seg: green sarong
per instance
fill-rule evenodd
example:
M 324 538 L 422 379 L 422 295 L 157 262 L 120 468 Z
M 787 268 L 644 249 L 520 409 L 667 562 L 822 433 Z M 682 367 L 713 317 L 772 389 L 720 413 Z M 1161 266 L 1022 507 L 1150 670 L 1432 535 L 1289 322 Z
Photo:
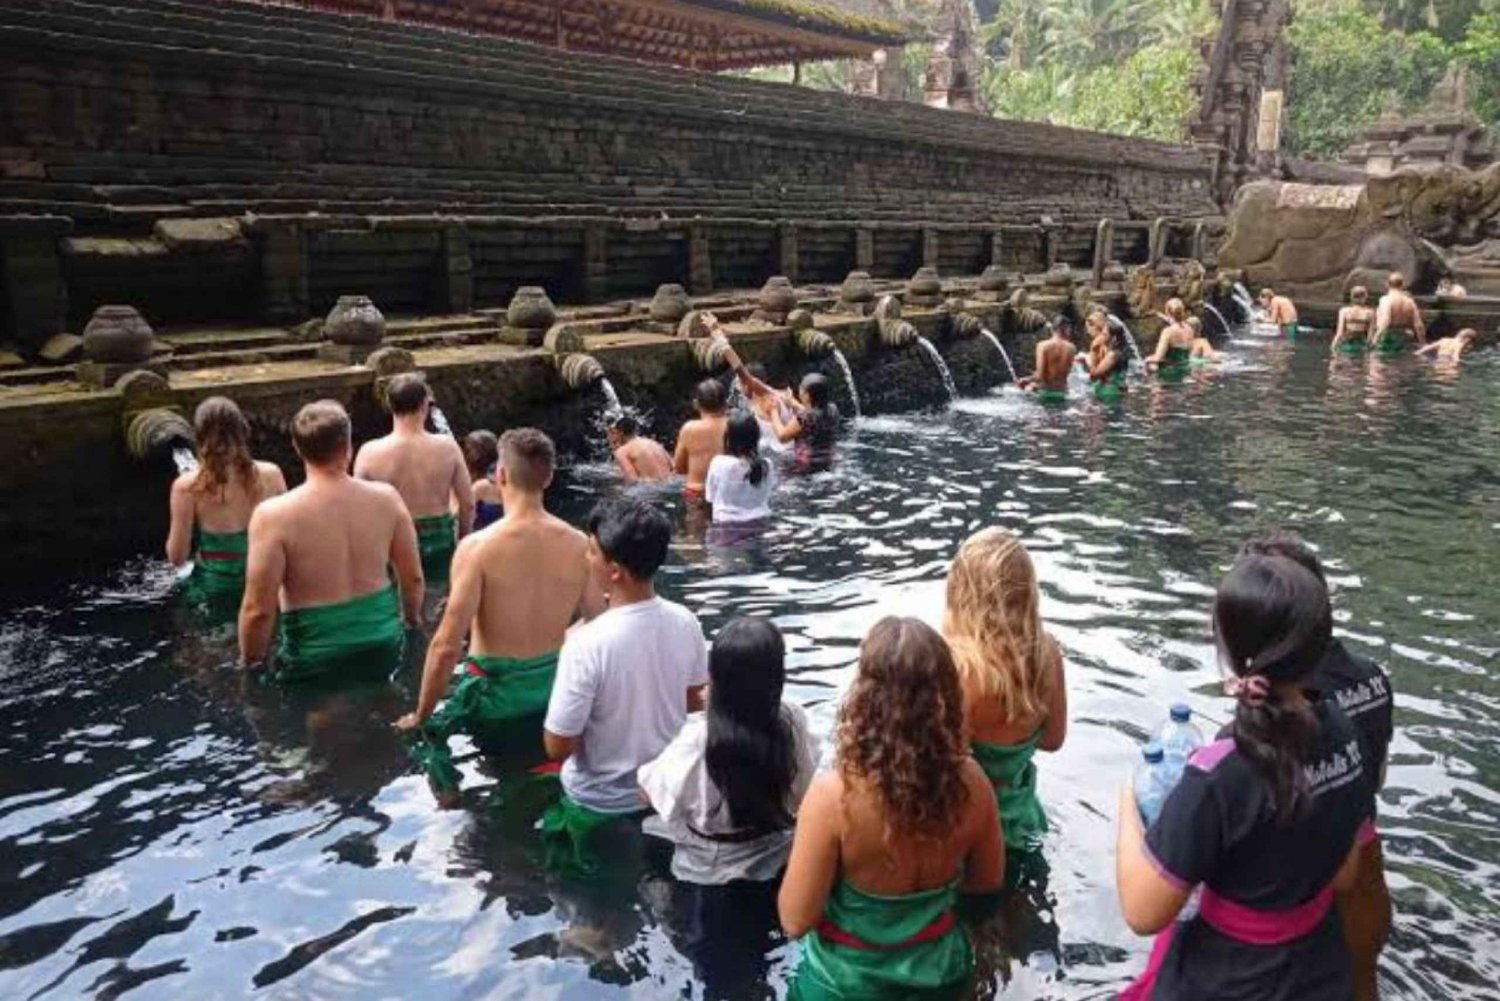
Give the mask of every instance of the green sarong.
M 1295 339 L 1299 331 L 1299 323 L 1295 322 L 1285 323 L 1280 325 L 1281 332 L 1287 339 L 1291 340 Z
M 1381 332 L 1375 347 L 1376 352 L 1383 355 L 1393 355 L 1402 353 L 1409 350 L 1411 333 L 1403 328 L 1397 328 L 1391 327 Z
M 1359 355 L 1365 353 L 1367 346 L 1365 336 L 1349 336 L 1339 343 L 1336 351 L 1341 354 L 1352 355 Z
M 399 665 L 404 647 L 404 629 L 395 588 L 388 586 L 378 591 L 337 604 L 308 607 L 281 613 L 279 624 L 280 640 L 276 664 L 270 676 L 274 682 L 293 685 L 334 686 L 387 680 Z
M 1173 346 L 1169 348 L 1156 369 L 1156 374 L 1159 380 L 1167 382 L 1180 381 L 1188 375 L 1190 369 L 1191 349 Z
M 1092 390 L 1095 400 L 1106 403 L 1115 403 L 1121 401 L 1125 395 L 1127 382 L 1125 373 L 1118 369 L 1105 377 L 1092 383 Z
M 218 533 L 195 528 L 194 539 L 194 565 L 192 576 L 196 584 L 208 590 L 220 592 L 243 592 L 248 548 L 248 531 Z
M 973 974 L 974 959 L 969 939 L 956 921 L 957 881 L 937 888 L 899 896 L 879 896 L 861 891 L 842 879 L 831 892 L 818 928 L 805 938 L 801 958 L 788 997 L 800 1001 L 822 1001 L 828 999 L 896 999 L 960 997 L 966 992 Z
M 430 581 L 443 581 L 448 580 L 452 558 L 457 544 L 457 525 L 455 515 L 451 512 L 438 515 L 414 518 L 424 577 Z
M 1037 401 L 1045 406 L 1066 406 L 1069 400 L 1067 389 L 1057 389 L 1039 388 L 1036 393 Z
M 1046 815 L 1037 795 L 1037 773 L 1033 759 L 1040 733 L 1021 743 L 1013 745 L 971 742 L 972 754 L 994 786 L 1007 852 L 1034 852 L 1039 849 L 1048 826 Z
M 538 825 L 548 843 L 547 867 L 573 875 L 591 875 L 599 871 L 600 859 L 595 846 L 591 843 L 596 832 L 612 822 L 636 818 L 646 813 L 645 809 L 620 813 L 599 811 L 583 806 L 564 793 L 559 800 L 544 812 Z
M 556 672 L 558 652 L 527 659 L 471 655 L 462 662 L 464 672 L 443 703 L 424 724 L 409 748 L 412 757 L 425 768 L 432 786 L 441 793 L 457 790 L 461 780 L 447 741 L 452 735 L 468 734 L 483 751 L 498 747 L 515 731 L 514 720 L 541 716 L 546 710 Z M 528 730 L 528 742 L 535 746 L 536 730 Z

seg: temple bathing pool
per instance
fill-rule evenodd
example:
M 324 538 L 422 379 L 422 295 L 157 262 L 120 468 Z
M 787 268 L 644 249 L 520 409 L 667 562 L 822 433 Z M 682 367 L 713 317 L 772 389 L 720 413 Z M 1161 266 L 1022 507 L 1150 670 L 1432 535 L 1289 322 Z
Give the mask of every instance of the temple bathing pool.
M 1113 881 L 1114 811 L 1141 737 L 1181 697 L 1213 721 L 1228 715 L 1207 633 L 1207 601 L 1241 539 L 1276 526 L 1304 533 L 1330 563 L 1339 633 L 1394 672 L 1398 727 L 1380 810 L 1398 922 L 1383 961 L 1386 999 L 1500 999 L 1500 358 L 1480 356 L 1455 377 L 1418 360 L 1328 362 L 1326 339 L 1236 342 L 1226 372 L 1198 372 L 1181 388 L 1136 384 L 1118 409 L 1083 401 L 1049 411 L 1012 389 L 936 412 L 864 419 L 846 442 L 838 472 L 784 485 L 775 526 L 762 540 L 722 546 L 684 527 L 662 589 L 700 614 L 709 635 L 732 614 L 772 614 L 789 637 L 793 696 L 828 733 L 862 633 L 888 612 L 939 618 L 946 562 L 962 537 L 988 523 L 1020 531 L 1039 562 L 1047 620 L 1067 651 L 1071 730 L 1063 751 L 1040 759 L 1051 875 L 1040 902 L 1018 901 L 982 945 L 987 997 L 1108 998 L 1144 963 L 1148 946 L 1119 917 Z M 499 802 L 501 783 L 540 758 L 528 740 L 513 760 L 465 762 L 465 808 L 441 813 L 386 724 L 412 703 L 419 649 L 395 689 L 316 700 L 239 687 L 230 629 L 204 630 L 162 565 L 143 558 L 88 578 L 41 585 L 12 565 L 0 624 L 0 997 L 419 998 L 769 997 L 782 991 L 796 951 L 772 931 L 768 896 L 696 894 L 668 879 L 665 852 L 623 839 L 595 882 L 551 876 L 540 862 L 525 788 Z M 610 486 L 596 467 L 571 472 L 550 500 L 575 519 Z

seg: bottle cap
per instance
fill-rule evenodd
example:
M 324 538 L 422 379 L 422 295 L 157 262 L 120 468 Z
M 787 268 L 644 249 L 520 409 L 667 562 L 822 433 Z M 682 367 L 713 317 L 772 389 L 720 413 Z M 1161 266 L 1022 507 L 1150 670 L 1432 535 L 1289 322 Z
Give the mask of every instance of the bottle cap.
M 1173 721 L 1180 723 L 1189 721 L 1191 714 L 1191 709 L 1186 703 L 1180 702 L 1170 705 L 1170 716 Z
M 1162 762 L 1164 759 L 1164 752 L 1160 743 L 1156 741 L 1150 741 L 1142 746 L 1142 755 L 1145 761 L 1153 764 Z

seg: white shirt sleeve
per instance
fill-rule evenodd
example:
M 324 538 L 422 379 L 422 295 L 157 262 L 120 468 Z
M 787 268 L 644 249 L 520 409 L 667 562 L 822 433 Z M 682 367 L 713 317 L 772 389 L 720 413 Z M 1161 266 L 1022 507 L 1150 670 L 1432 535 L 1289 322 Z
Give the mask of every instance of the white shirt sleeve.
M 582 734 L 591 714 L 597 682 L 597 673 L 592 662 L 591 650 L 576 641 L 565 643 L 561 653 L 544 723 L 544 729 L 560 737 L 576 737 Z
M 701 765 L 704 742 L 705 725 L 701 714 L 689 718 L 678 735 L 657 758 L 641 766 L 637 773 L 638 784 L 653 808 L 662 819 L 669 821 L 679 820 L 691 810 L 689 788 Z
M 819 740 L 811 730 L 805 713 L 798 705 L 787 703 L 793 731 L 795 747 L 794 758 L 795 771 L 789 793 L 794 813 L 804 797 L 817 770 L 819 754 Z
M 708 645 L 697 617 L 690 615 L 692 637 L 696 642 L 696 652 L 687 687 L 697 687 L 708 683 Z

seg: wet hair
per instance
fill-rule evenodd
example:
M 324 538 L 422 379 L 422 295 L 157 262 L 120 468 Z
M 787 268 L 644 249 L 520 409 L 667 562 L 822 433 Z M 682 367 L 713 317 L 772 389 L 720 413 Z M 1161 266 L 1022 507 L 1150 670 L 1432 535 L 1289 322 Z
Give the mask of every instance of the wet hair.
M 1023 722 L 1041 719 L 1046 715 L 1055 678 L 1051 668 L 1056 648 L 1043 629 L 1040 613 L 1040 597 L 1034 565 L 1027 551 L 1013 533 L 992 526 L 970 536 L 960 547 L 947 578 L 944 629 L 959 676 L 970 694 L 993 700 L 1006 720 Z
M 1221 582 L 1213 603 L 1213 629 L 1221 657 L 1233 673 L 1242 678 L 1259 675 L 1270 684 L 1263 701 L 1253 705 L 1245 699 L 1238 700 L 1230 730 L 1238 751 L 1256 768 L 1271 787 L 1276 823 L 1285 825 L 1306 814 L 1312 800 L 1306 769 L 1317 753 L 1318 721 L 1310 709 L 1283 704 L 1278 688 L 1307 680 L 1322 660 L 1332 639 L 1332 619 L 1326 585 L 1296 559 L 1279 555 L 1249 555 L 1239 560 Z
M 1405 288 L 1405 277 L 1399 272 L 1391 272 L 1387 278 L 1387 285 L 1389 289 L 1399 290 Z
M 237 481 L 253 499 L 260 495 L 260 481 L 249 446 L 250 426 L 239 406 L 227 397 L 213 396 L 202 401 L 194 412 L 194 437 L 201 468 L 193 484 L 193 492 L 203 496 L 218 495 L 222 500 L 227 487 Z
M 1194 332 L 1195 336 L 1202 336 L 1203 330 L 1202 321 L 1197 317 L 1189 317 L 1185 322 L 1188 327 Z
M 293 445 L 299 456 L 308 464 L 325 465 L 335 459 L 342 450 L 347 450 L 351 443 L 351 425 L 349 417 L 342 405 L 332 400 L 319 400 L 303 406 L 294 417 L 292 428 Z
M 875 624 L 861 646 L 857 675 L 842 704 L 837 733 L 838 768 L 843 776 L 863 782 L 878 799 L 885 813 L 887 841 L 893 833 L 938 838 L 951 830 L 969 797 L 962 770 L 969 753 L 965 732 L 963 698 L 949 646 L 937 632 L 918 619 L 887 617 Z
M 825 409 L 829 406 L 831 394 L 830 384 L 827 378 L 820 373 L 813 372 L 804 376 L 800 383 L 799 389 L 806 397 L 809 404 L 815 409 Z
M 641 500 L 628 499 L 602 503 L 593 510 L 587 522 L 587 534 L 594 538 L 606 558 L 622 567 L 633 577 L 640 581 L 650 581 L 666 559 L 672 530 L 670 521 L 660 510 Z
M 1367 303 L 1369 295 L 1368 290 L 1364 285 L 1356 285 L 1351 288 L 1349 292 L 1349 297 L 1352 304 L 1359 305 L 1363 305 Z
M 1071 339 L 1073 331 L 1073 324 L 1071 319 L 1064 314 L 1060 313 L 1053 316 L 1049 323 L 1050 333 L 1055 334 L 1059 333 L 1068 338 Z
M 1274 298 L 1275 294 L 1271 288 L 1267 287 L 1262 287 L 1258 294 L 1258 299 Z
M 388 407 L 393 415 L 415 414 L 432 398 L 425 375 L 419 372 L 405 372 L 391 377 L 386 386 L 386 399 Z
M 1165 314 L 1176 323 L 1181 323 L 1185 322 L 1186 316 L 1186 308 L 1184 302 L 1179 298 L 1174 297 L 1167 300 L 1164 307 Z
M 634 415 L 627 413 L 620 413 L 610 421 L 609 427 L 628 437 L 637 436 L 640 432 L 640 422 Z
M 716 379 L 707 379 L 700 382 L 694 390 L 693 401 L 701 413 L 718 414 L 723 412 L 727 403 L 727 395 L 724 385 Z
M 759 486 L 767 474 L 770 465 L 759 453 L 761 430 L 760 424 L 753 414 L 742 412 L 731 417 L 727 423 L 724 438 L 724 453 L 735 458 L 745 459 L 749 466 L 745 479 L 753 486 Z
M 1467 338 L 1471 340 L 1478 340 L 1478 332 L 1473 328 L 1463 328 L 1456 333 L 1455 338 L 1460 339 Z
M 705 770 L 719 793 L 734 829 L 767 832 L 789 828 L 795 822 L 787 803 L 796 773 L 796 739 L 781 703 L 785 677 L 785 645 L 780 630 L 766 618 L 739 617 L 726 624 L 716 636 L 709 654 L 709 696 L 706 712 Z
M 1294 561 L 1312 573 L 1326 587 L 1326 574 L 1316 551 L 1300 537 L 1288 532 L 1276 532 L 1253 538 L 1243 543 L 1238 554 L 1239 558 L 1254 556 L 1283 557 Z
M 552 440 L 540 430 L 527 427 L 510 429 L 502 434 L 498 443 L 499 461 L 505 470 L 508 483 L 521 490 L 542 492 L 549 484 L 554 473 L 556 453 Z
M 467 468 L 472 479 L 476 480 L 488 477 L 499 460 L 499 443 L 496 435 L 491 431 L 480 429 L 469 432 L 462 440 L 461 447 Z

